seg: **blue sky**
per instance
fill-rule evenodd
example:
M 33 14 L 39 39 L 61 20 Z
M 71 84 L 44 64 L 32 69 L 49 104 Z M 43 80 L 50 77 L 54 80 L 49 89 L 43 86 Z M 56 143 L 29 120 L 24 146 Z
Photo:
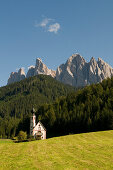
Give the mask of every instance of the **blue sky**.
M 113 67 L 113 0 L 0 0 L 0 86 L 6 85 L 9 76 L 11 72 L 21 67 L 24 67 L 27 73 L 27 68 L 31 65 L 35 65 L 35 61 L 37 57 L 40 57 L 47 66 L 52 69 L 56 69 L 59 65 L 63 63 L 74 53 L 80 53 L 88 62 L 93 55 L 96 60 L 100 57 Z

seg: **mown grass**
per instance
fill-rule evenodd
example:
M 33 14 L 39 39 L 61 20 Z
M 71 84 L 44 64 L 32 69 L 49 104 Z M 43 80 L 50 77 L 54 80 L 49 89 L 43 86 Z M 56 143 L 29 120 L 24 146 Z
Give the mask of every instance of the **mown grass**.
M 0 169 L 6 170 L 21 169 L 30 170 L 34 169 L 45 170 L 58 170 L 62 169 L 60 170 L 66 169 L 64 170 L 85 169 L 104 169 L 109 170 L 113 169 L 113 131 L 106 131 L 102 132 L 98 132 L 79 134 L 71 135 L 60 137 L 53 138 L 45 140 L 40 141 L 36 141 L 21 143 L 14 143 L 10 140 L 0 140 Z

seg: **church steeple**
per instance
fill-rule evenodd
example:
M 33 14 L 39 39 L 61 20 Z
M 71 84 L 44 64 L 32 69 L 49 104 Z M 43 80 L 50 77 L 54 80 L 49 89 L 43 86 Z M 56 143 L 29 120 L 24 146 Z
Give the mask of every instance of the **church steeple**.
M 34 129 L 36 125 L 36 119 L 35 112 L 36 112 L 34 108 L 31 110 L 32 115 L 30 119 L 30 135 L 33 136 L 34 134 L 33 128 Z
M 34 108 L 31 110 L 32 115 L 33 114 L 35 114 L 35 112 L 36 112 Z

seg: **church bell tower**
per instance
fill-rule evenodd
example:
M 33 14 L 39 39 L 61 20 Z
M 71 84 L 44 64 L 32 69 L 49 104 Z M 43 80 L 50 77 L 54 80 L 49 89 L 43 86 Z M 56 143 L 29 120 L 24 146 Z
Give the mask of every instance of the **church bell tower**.
M 35 109 L 33 108 L 31 112 L 32 114 L 32 116 L 30 118 L 30 136 L 34 136 L 35 134 L 34 133 L 34 129 L 36 125 L 36 118 L 35 113 Z

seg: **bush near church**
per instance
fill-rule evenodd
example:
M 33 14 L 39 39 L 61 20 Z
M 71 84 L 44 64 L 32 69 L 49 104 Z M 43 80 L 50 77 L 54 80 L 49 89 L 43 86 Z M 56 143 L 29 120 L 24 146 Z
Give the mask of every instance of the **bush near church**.
M 25 141 L 27 138 L 27 133 L 23 131 L 20 131 L 18 135 L 18 141 Z

